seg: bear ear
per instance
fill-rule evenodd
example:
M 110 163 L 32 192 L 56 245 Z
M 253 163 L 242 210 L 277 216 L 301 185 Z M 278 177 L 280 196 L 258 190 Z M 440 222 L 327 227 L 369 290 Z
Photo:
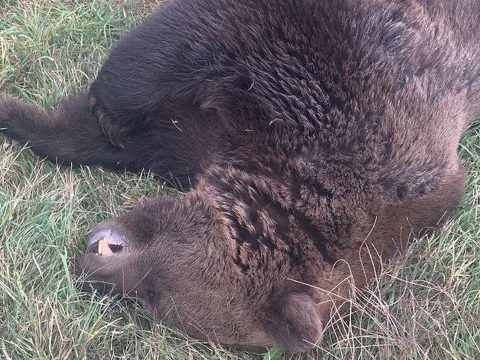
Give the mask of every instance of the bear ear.
M 286 352 L 304 352 L 312 349 L 322 336 L 323 328 L 322 322 L 312 297 L 305 293 L 291 293 L 285 295 L 273 304 L 265 313 L 265 327 L 268 334 L 274 342 L 283 347 Z

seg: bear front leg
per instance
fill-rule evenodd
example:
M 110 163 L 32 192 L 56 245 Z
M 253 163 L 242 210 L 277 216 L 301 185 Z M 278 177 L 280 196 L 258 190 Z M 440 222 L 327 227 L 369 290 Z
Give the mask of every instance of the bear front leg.
M 209 45 L 192 49 L 191 44 L 212 44 L 210 37 L 212 30 L 207 27 L 198 32 L 190 34 L 188 29 L 200 27 L 194 22 L 199 20 L 188 17 L 190 3 L 184 4 L 175 2 L 162 7 L 146 21 L 125 35 L 113 48 L 90 88 L 89 101 L 91 109 L 101 128 L 112 144 L 123 148 L 127 144 L 130 135 L 141 132 L 146 126 L 146 120 L 150 120 L 159 111 L 172 102 L 189 106 L 202 102 L 205 95 L 205 79 L 211 72 L 205 70 L 204 63 L 213 63 L 216 56 Z M 194 34 L 196 39 L 188 39 Z

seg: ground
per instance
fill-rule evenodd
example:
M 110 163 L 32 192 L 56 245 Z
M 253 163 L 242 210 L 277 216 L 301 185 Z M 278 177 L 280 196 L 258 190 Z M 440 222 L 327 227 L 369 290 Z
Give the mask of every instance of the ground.
M 110 173 L 98 168 L 58 166 L 36 157 L 25 147 L 0 135 L 0 358 L 11 359 L 257 359 L 279 358 L 275 351 L 262 355 L 236 351 L 198 342 L 160 324 L 151 322 L 138 306 L 78 292 L 72 270 L 76 258 L 84 249 L 85 234 L 97 223 L 131 208 L 145 197 L 174 192 L 159 184 L 148 174 L 141 175 Z M 464 137 L 459 150 L 469 173 L 467 192 L 462 204 L 441 232 L 413 244 L 408 254 L 380 272 L 378 280 L 353 303 L 351 316 L 329 325 L 323 342 L 317 351 L 299 357 L 285 355 L 286 359 L 403 359 L 480 359 L 480 124 L 476 123 Z M 148 14 L 159 1 L 128 1 L 0 0 L 0 91 L 12 94 L 51 110 L 66 96 L 88 85 L 106 56 L 111 45 L 124 32 Z

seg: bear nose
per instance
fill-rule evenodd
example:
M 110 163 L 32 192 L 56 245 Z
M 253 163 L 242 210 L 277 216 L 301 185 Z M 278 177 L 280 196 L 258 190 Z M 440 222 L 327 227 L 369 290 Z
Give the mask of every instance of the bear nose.
M 88 252 L 93 252 L 99 255 L 104 255 L 106 256 L 121 252 L 127 247 L 131 245 L 131 243 L 126 234 L 117 228 L 110 225 L 98 227 L 92 232 L 87 241 L 87 246 Z

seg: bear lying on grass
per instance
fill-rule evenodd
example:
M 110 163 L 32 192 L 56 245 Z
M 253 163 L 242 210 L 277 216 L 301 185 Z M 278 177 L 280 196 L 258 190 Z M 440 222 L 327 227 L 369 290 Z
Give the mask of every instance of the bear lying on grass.
M 9 135 L 29 144 L 36 153 L 56 161 L 138 171 L 146 168 L 163 180 L 173 175 L 188 192 L 179 197 L 155 199 L 122 216 L 99 225 L 89 237 L 87 251 L 78 265 L 85 286 L 137 298 L 153 317 L 179 327 L 195 337 L 242 347 L 265 347 L 277 344 L 289 351 L 307 351 L 320 341 L 325 325 L 342 304 L 373 277 L 378 266 L 403 250 L 412 236 L 438 225 L 462 199 L 465 174 L 456 151 L 460 136 L 480 112 L 480 36 L 477 28 L 480 21 L 480 2 L 471 0 L 344 0 L 243 0 L 178 0 L 164 6 L 141 25 L 126 35 L 114 48 L 89 90 L 67 100 L 59 110 L 51 115 L 4 94 L 0 99 L 0 126 Z

